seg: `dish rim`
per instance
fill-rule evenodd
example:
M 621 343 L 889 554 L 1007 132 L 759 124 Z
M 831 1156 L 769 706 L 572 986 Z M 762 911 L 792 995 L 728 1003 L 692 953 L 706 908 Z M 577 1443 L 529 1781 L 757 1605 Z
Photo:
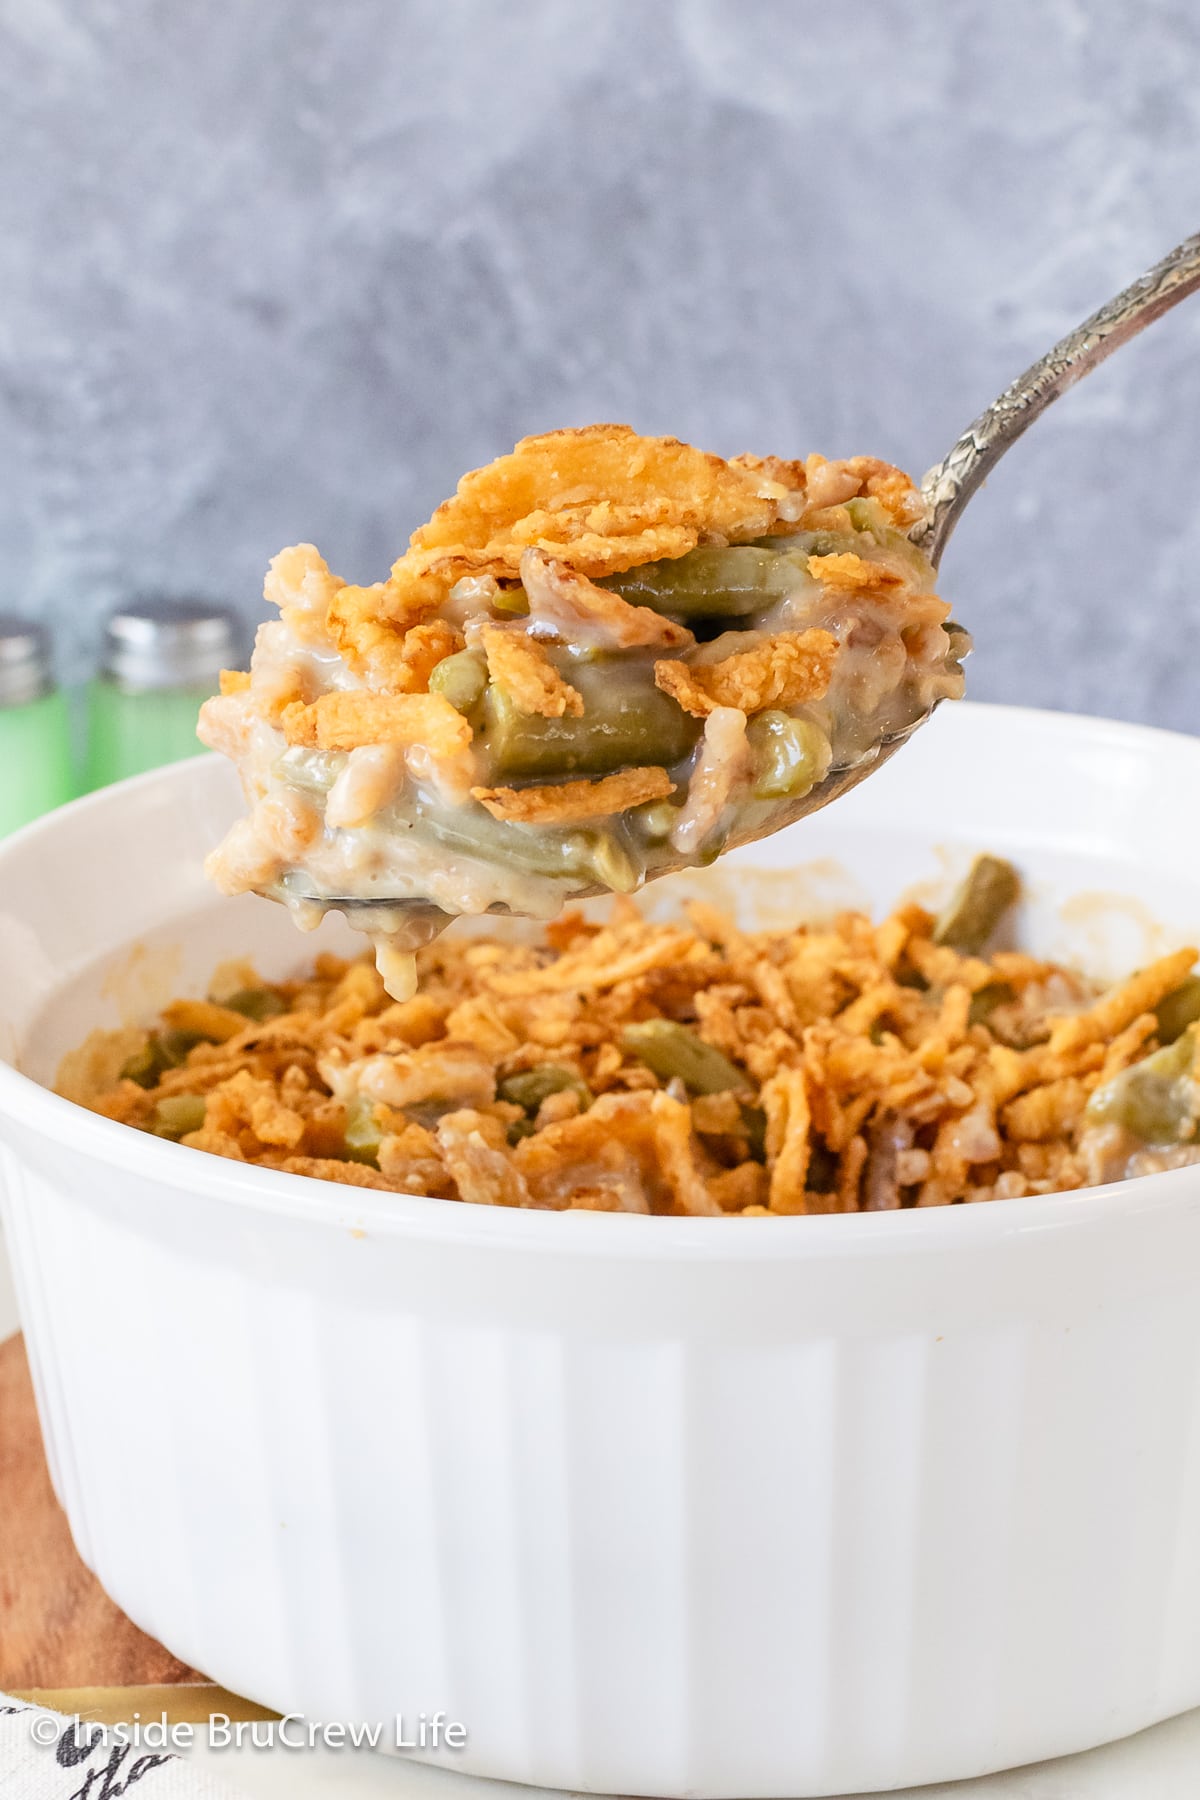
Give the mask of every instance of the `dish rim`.
M 1191 1167 L 1055 1194 L 925 1209 L 792 1216 L 773 1219 L 620 1214 L 491 1207 L 357 1187 L 225 1159 L 145 1134 L 94 1113 L 46 1088 L 0 1056 L 0 1110 L 24 1130 L 104 1166 L 248 1212 L 356 1232 L 527 1252 L 606 1251 L 622 1259 L 750 1261 L 978 1249 L 1047 1232 L 1098 1228 L 1112 1220 L 1200 1207 L 1200 1192 Z M 963 701 L 954 709 L 1029 724 L 1078 741 L 1081 726 L 1096 739 L 1200 751 L 1200 741 L 1164 728 L 1042 709 Z M 77 799 L 20 829 L 0 843 L 0 878 L 8 856 L 57 831 L 80 811 L 119 803 L 118 797 L 152 785 L 183 783 L 198 764 L 217 764 L 211 752 L 143 774 Z

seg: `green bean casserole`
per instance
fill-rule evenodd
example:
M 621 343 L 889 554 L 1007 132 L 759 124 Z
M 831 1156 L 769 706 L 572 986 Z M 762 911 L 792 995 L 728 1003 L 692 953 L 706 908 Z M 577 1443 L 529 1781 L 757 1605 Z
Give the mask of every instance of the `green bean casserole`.
M 413 992 L 413 952 L 454 915 L 504 911 L 549 920 L 576 894 L 633 892 L 658 873 L 709 862 L 726 847 L 774 829 L 858 779 L 963 683 L 960 662 L 970 644 L 934 591 L 934 570 L 906 536 L 923 506 L 908 477 L 877 459 L 720 459 L 671 439 L 640 437 L 626 426 L 596 426 L 524 439 L 511 454 L 465 477 L 381 583 L 356 588 L 333 576 L 312 545 L 286 549 L 272 563 L 265 590 L 281 616 L 260 629 L 249 673 L 229 673 L 201 716 L 202 739 L 237 762 L 249 808 L 208 863 L 224 892 L 256 890 L 285 901 L 303 926 L 336 904 L 375 938 L 385 984 L 399 1000 Z
M 1172 951 L 1108 990 L 1070 970 L 1001 945 L 1018 878 L 1009 864 L 983 856 L 939 917 L 906 903 L 877 926 L 859 912 L 784 931 L 746 932 L 709 906 L 692 904 L 687 921 L 651 923 L 623 896 L 603 924 L 572 908 L 529 943 L 465 936 L 420 950 L 421 991 L 395 1003 L 371 963 L 322 956 L 303 978 L 265 983 L 245 964 L 223 967 L 205 998 L 177 999 L 150 1028 L 95 1034 L 60 1070 L 59 1090 L 115 1120 L 223 1157 L 355 1185 L 466 1202 L 560 1209 L 754 1216 L 883 1210 L 1042 1195 L 1174 1167 L 1200 1158 L 1200 988 L 1193 947 Z

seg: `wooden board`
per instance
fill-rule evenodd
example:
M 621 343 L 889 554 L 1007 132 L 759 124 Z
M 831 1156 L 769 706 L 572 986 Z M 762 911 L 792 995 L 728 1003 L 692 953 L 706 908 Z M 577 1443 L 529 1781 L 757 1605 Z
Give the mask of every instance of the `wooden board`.
M 132 1624 L 107 1596 L 78 1557 L 48 1476 L 22 1338 L 15 1336 L 0 1345 L 0 1690 L 10 1692 L 197 1683 L 205 1680 Z

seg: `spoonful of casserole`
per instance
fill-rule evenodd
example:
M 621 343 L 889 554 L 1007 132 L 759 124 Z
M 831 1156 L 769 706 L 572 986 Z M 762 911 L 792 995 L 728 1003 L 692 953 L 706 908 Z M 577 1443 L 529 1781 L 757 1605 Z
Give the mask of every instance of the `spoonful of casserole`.
M 364 589 L 340 581 L 311 546 L 295 546 L 274 558 L 265 589 L 281 616 L 260 628 L 249 673 L 228 674 L 201 714 L 201 739 L 237 762 L 249 807 L 207 865 L 223 892 L 257 891 L 283 901 L 302 927 L 336 907 L 371 935 L 390 991 L 411 991 L 414 951 L 456 915 L 507 912 L 549 919 L 573 897 L 623 891 L 775 830 L 846 790 L 889 755 L 944 697 L 959 697 L 968 641 L 934 591 L 933 566 L 905 535 L 925 514 L 909 478 L 877 459 L 721 459 L 672 440 L 604 424 L 524 439 L 512 453 L 471 474 L 414 538 L 386 581 Z
M 413 538 L 386 581 L 358 588 L 335 577 L 312 545 L 294 546 L 273 559 L 264 591 L 281 616 L 260 628 L 249 673 L 228 673 L 201 713 L 200 738 L 238 764 L 249 810 L 207 862 L 223 892 L 257 891 L 284 902 L 305 929 L 336 908 L 372 937 L 388 991 L 407 998 L 415 983 L 414 952 L 457 915 L 503 912 L 549 919 L 569 900 L 606 891 L 623 893 L 779 829 L 836 798 L 882 764 L 944 698 L 960 698 L 969 639 L 935 591 L 935 567 L 954 523 L 990 468 L 1052 400 L 1200 284 L 1200 235 L 1187 241 L 1059 343 L 979 417 L 918 490 L 900 470 L 876 459 L 720 457 L 614 424 L 526 437 L 511 453 L 470 474 Z

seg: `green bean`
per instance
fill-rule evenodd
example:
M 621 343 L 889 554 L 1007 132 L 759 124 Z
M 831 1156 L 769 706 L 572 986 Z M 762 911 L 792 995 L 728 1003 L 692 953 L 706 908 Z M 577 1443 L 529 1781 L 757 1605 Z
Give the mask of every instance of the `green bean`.
M 695 1094 L 710 1094 L 752 1087 L 746 1073 L 717 1049 L 703 1041 L 694 1031 L 673 1021 L 659 1018 L 626 1026 L 620 1037 L 625 1052 L 636 1056 L 664 1082 L 679 1076 L 687 1090 Z
M 348 1105 L 344 1130 L 345 1159 L 377 1167 L 382 1137 L 382 1130 L 376 1118 L 376 1103 L 362 1094 L 355 1096 Z
M 1122 1127 L 1133 1137 L 1148 1145 L 1164 1145 L 1190 1141 L 1196 1136 L 1198 1105 L 1197 1085 L 1192 1072 L 1196 1058 L 1198 1025 L 1189 1025 L 1174 1042 L 1139 1061 L 1093 1092 L 1087 1107 L 1087 1117 L 1091 1123 L 1113 1123 Z
M 843 554 L 848 553 L 860 554 L 863 546 L 857 533 L 853 531 L 846 532 L 823 529 L 791 533 L 764 541 L 780 550 L 805 559 L 813 555 Z
M 660 842 L 668 838 L 679 817 L 679 808 L 667 800 L 646 803 L 633 811 L 632 817 L 645 837 L 653 842 Z
M 1019 879 L 1013 865 L 1002 859 L 984 853 L 975 858 L 966 876 L 937 920 L 933 932 L 933 942 L 951 947 L 965 955 L 978 955 L 995 931 L 1003 915 L 1017 900 L 1020 889 Z
M 609 893 L 634 893 L 641 883 L 642 870 L 614 830 L 584 833 L 588 839 L 591 865 L 597 883 Z
M 911 541 L 906 534 L 896 529 L 881 504 L 872 497 L 858 497 L 847 501 L 846 506 L 856 532 L 869 533 L 880 548 L 889 553 L 891 558 L 903 561 L 924 583 L 928 584 L 930 573 L 929 564 L 923 553 Z M 858 554 L 863 555 L 863 546 L 860 542 L 855 548 Z
M 1016 992 L 1008 982 L 996 981 L 984 985 L 972 995 L 968 1013 L 968 1025 L 986 1023 L 997 1008 L 1012 1003 L 1016 997 Z
M 453 853 L 494 861 L 529 874 L 576 880 L 583 884 L 598 880 L 596 834 L 581 830 L 564 831 L 493 820 L 482 807 L 473 806 L 448 810 L 417 809 L 421 833 Z
M 483 696 L 487 683 L 487 665 L 485 657 L 478 651 L 463 650 L 445 658 L 434 667 L 429 678 L 429 691 L 441 694 L 463 715 L 469 715 L 478 705 Z
M 515 617 L 529 615 L 529 600 L 523 586 L 519 584 L 509 588 L 502 588 L 493 598 L 491 603 L 494 610 L 502 614 Z
M 166 1070 L 183 1065 L 191 1049 L 204 1040 L 201 1034 L 172 1028 L 164 1031 L 151 1033 L 143 1046 L 122 1064 L 119 1078 L 132 1080 L 145 1089 L 153 1088 Z
M 649 563 L 603 579 L 597 584 L 616 592 L 629 601 L 678 618 L 709 617 L 741 617 L 763 609 L 804 584 L 804 569 L 794 559 L 759 544 L 733 547 L 700 547 L 678 558 Z
M 264 985 L 256 988 L 241 989 L 218 1003 L 258 1023 L 281 1014 L 287 1010 L 286 1004 L 275 989 Z
M 876 536 L 893 530 L 890 518 L 878 500 L 868 496 L 853 497 L 845 503 L 847 513 L 856 532 L 869 532 Z
M 765 800 L 801 796 L 808 793 L 829 765 L 830 742 L 814 723 L 775 709 L 758 714 L 751 722 L 747 734 L 754 760 L 753 794 L 756 798 Z
M 551 652 L 552 659 L 584 698 L 584 716 L 551 718 L 521 713 L 501 690 L 489 685 L 485 698 L 482 743 L 493 773 L 508 778 L 562 778 L 572 775 L 605 774 L 629 765 L 657 764 L 669 768 L 690 754 L 702 726 L 654 685 L 652 660 L 602 656 L 586 661 Z
M 328 792 L 346 760 L 343 754 L 326 752 L 300 746 L 292 746 L 275 759 L 271 772 L 294 786 L 318 793 Z
M 158 1054 L 155 1036 L 151 1033 L 139 1050 L 133 1053 L 122 1065 L 119 1072 L 120 1079 L 133 1081 L 143 1088 L 149 1089 L 156 1084 L 164 1066 Z
M 766 1113 L 759 1107 L 742 1103 L 741 1110 L 742 1120 L 746 1130 L 749 1154 L 754 1160 L 763 1161 L 766 1155 Z
M 1161 1044 L 1166 1045 L 1175 1041 L 1188 1026 L 1200 1018 L 1200 975 L 1191 975 L 1178 987 L 1166 996 L 1155 1009 L 1157 1024 L 1157 1034 Z
M 593 1096 L 587 1084 L 575 1069 L 547 1062 L 513 1074 L 503 1079 L 498 1085 L 497 1096 L 500 1100 L 521 1106 L 527 1114 L 535 1115 L 543 1101 L 552 1094 L 567 1091 L 578 1093 L 583 1110 L 591 1104 Z
M 206 1114 L 206 1098 L 202 1095 L 185 1093 L 166 1096 L 157 1102 L 153 1116 L 153 1130 L 156 1135 L 177 1139 L 203 1128 Z

